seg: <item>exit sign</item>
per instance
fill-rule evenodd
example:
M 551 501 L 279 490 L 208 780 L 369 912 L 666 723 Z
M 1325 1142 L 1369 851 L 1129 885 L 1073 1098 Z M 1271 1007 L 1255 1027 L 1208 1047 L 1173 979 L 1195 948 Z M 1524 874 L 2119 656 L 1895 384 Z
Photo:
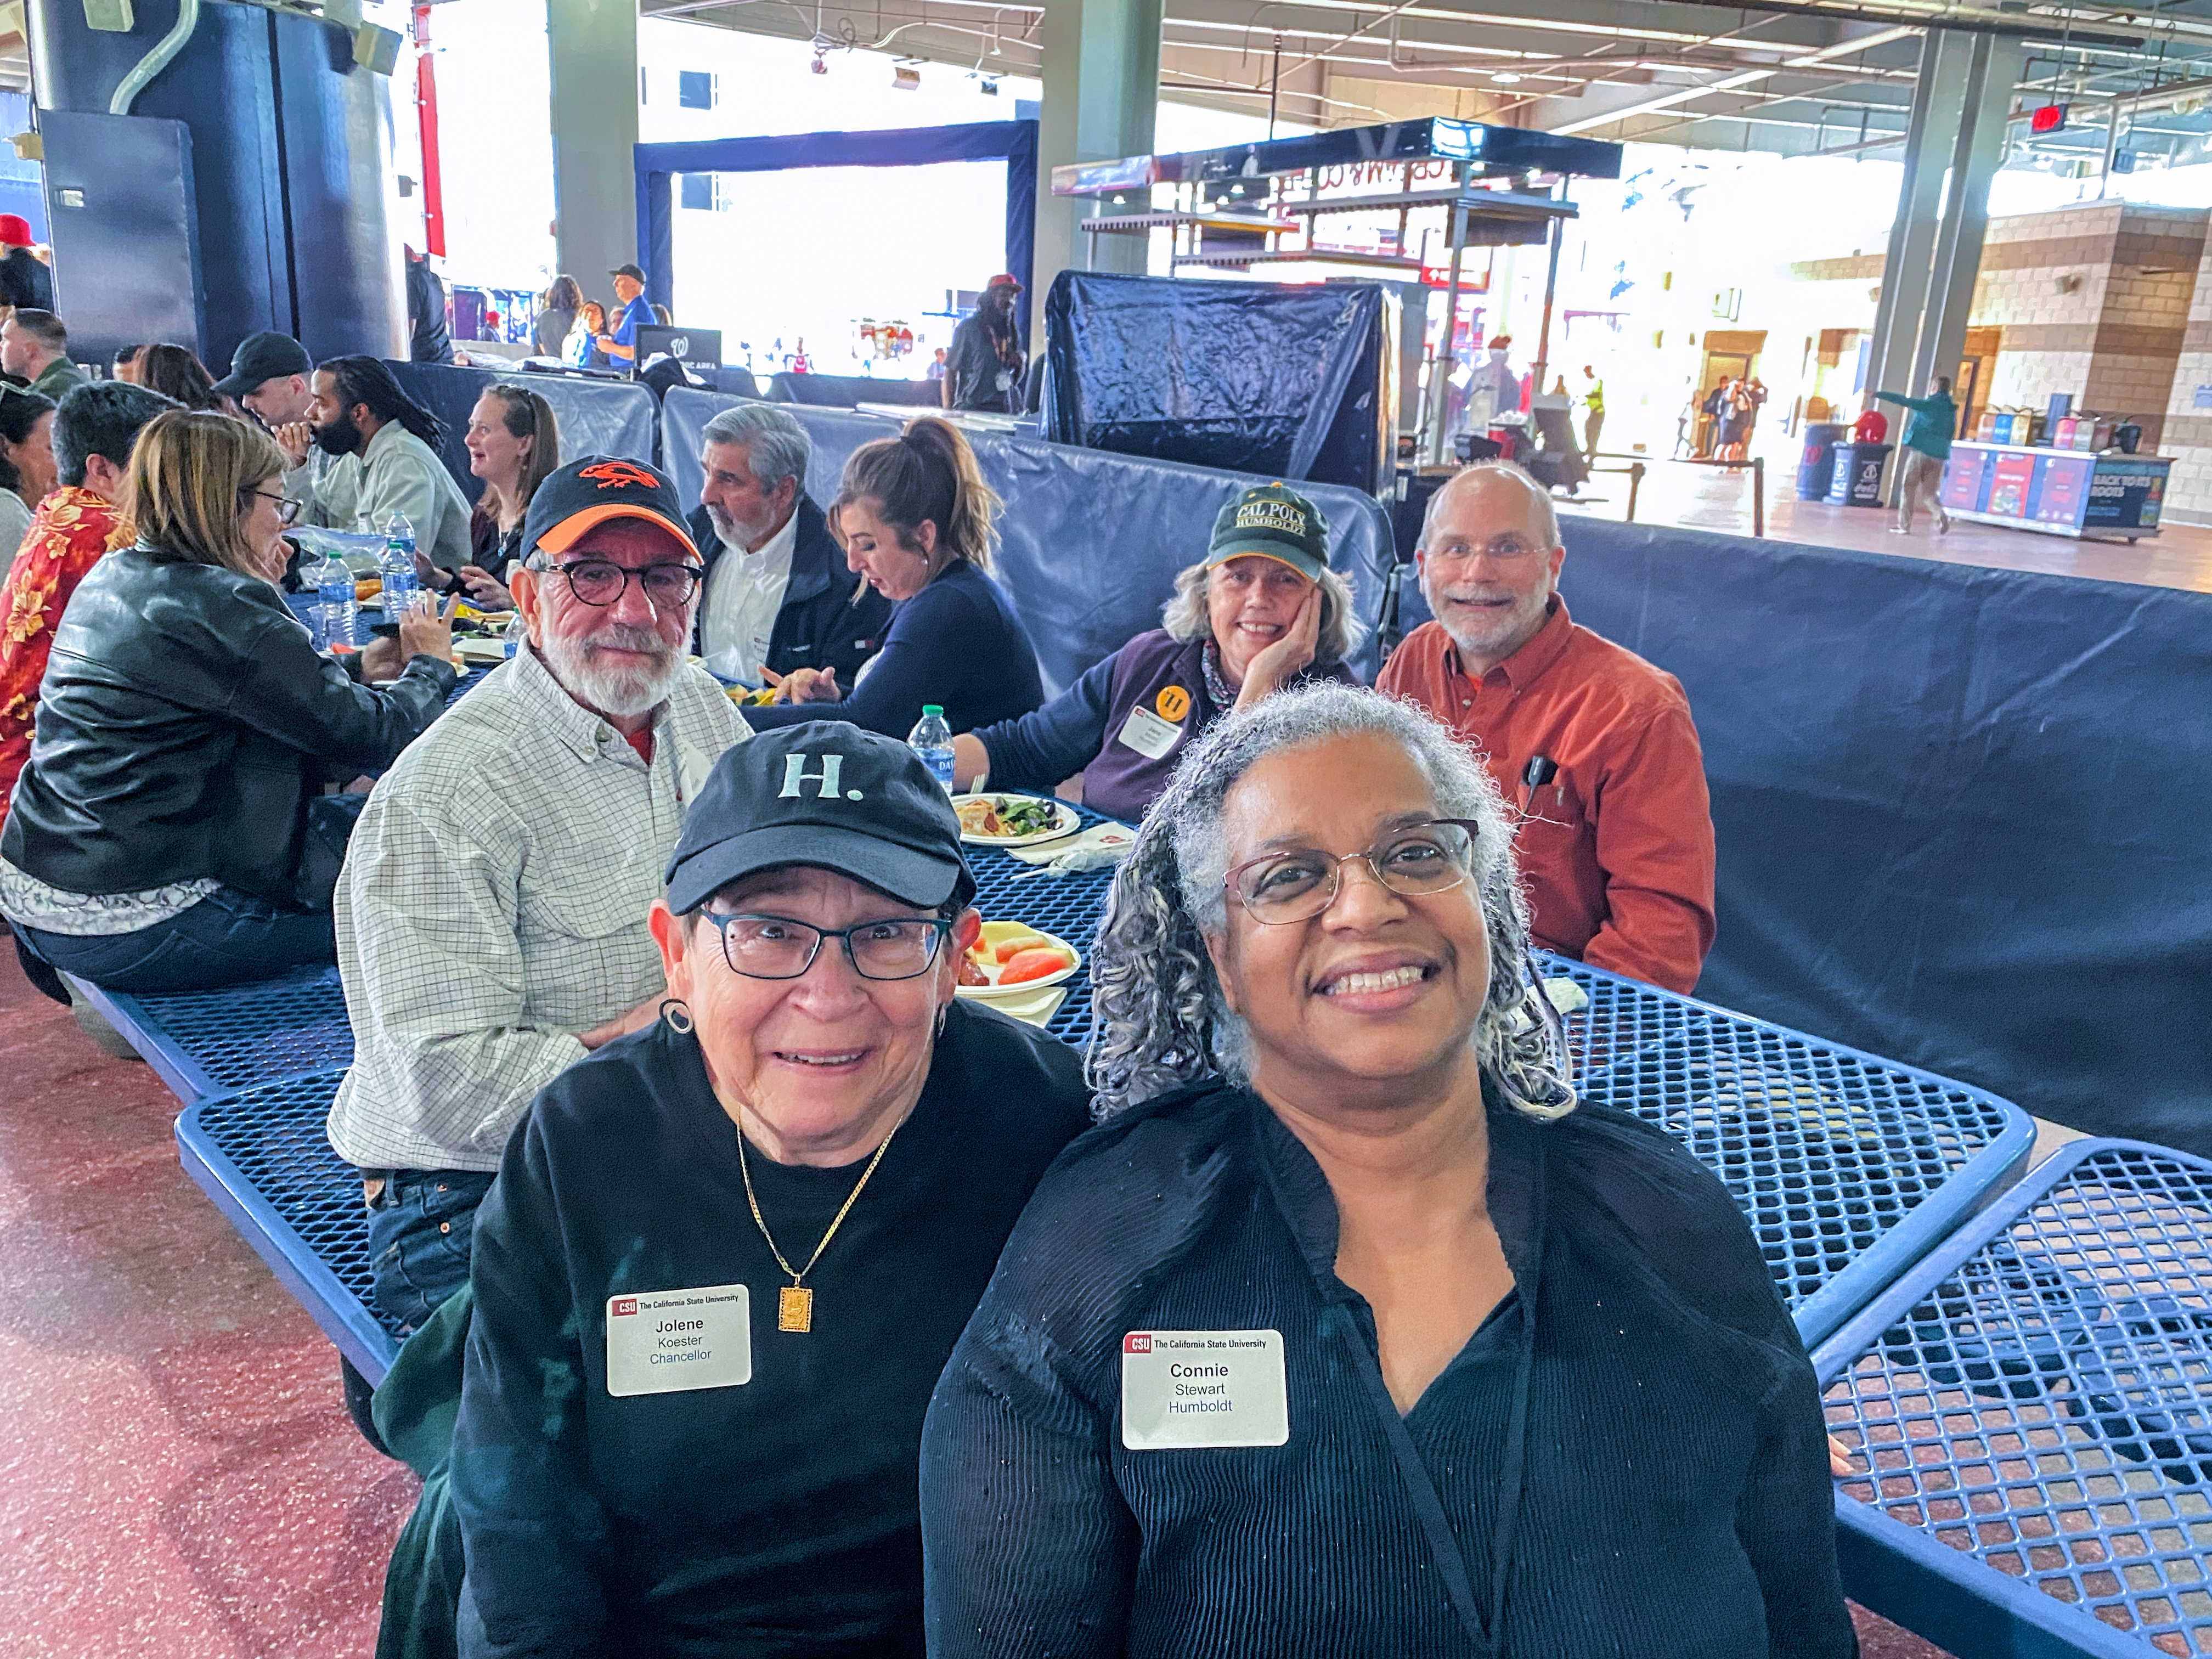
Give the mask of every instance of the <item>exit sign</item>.
M 2064 129 L 2067 124 L 2068 106 L 2057 105 L 2047 105 L 2033 110 L 2030 116 L 2031 131 L 2036 134 L 2052 133 Z

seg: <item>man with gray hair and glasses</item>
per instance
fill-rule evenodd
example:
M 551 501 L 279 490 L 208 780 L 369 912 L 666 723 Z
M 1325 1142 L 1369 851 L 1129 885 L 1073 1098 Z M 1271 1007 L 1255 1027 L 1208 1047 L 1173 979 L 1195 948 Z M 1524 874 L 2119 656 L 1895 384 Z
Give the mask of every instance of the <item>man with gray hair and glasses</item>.
M 408 749 L 377 784 L 354 832 L 334 903 L 339 969 L 357 1052 L 328 1118 L 331 1145 L 363 1173 L 376 1310 L 404 1334 L 468 1280 L 474 1212 L 496 1171 L 510 1131 L 538 1091 L 575 1060 L 653 1020 L 667 990 L 647 920 L 687 808 L 724 750 L 749 734 L 719 685 L 686 661 L 701 568 L 667 477 L 641 462 L 589 456 L 551 474 L 532 495 L 513 592 L 529 639 Z
M 708 422 L 702 434 L 702 498 L 689 525 L 707 571 L 692 649 L 720 679 L 754 687 L 775 683 L 799 667 L 830 668 L 847 688 L 879 647 L 891 614 L 892 604 L 866 583 L 854 584 L 820 507 L 804 493 L 811 444 L 794 416 L 775 405 L 749 403 L 722 410 Z
M 1714 935 L 1714 838 L 1698 738 L 1680 682 L 1635 654 L 1572 623 L 1556 585 L 1565 554 L 1548 492 L 1512 463 L 1486 462 L 1462 470 L 1431 499 L 1416 555 L 1419 586 L 1435 619 L 1408 634 L 1377 677 L 1377 690 L 1417 702 L 1476 748 L 1516 814 L 1515 852 L 1530 902 L 1530 936 L 1540 947 L 1686 994 L 1694 988 Z

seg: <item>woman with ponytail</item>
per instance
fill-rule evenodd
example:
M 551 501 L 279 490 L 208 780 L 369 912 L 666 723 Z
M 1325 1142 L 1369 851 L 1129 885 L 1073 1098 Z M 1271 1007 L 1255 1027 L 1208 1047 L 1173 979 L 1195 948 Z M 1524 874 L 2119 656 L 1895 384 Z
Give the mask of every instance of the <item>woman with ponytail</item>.
M 827 518 L 851 570 L 896 605 L 880 651 L 864 665 L 854 686 L 840 686 L 832 671 L 800 668 L 782 680 L 776 705 L 743 711 L 756 731 L 820 719 L 840 719 L 894 738 L 904 738 L 927 703 L 939 705 L 955 733 L 1026 713 L 1042 704 L 1042 688 L 1033 647 L 1006 594 L 988 572 L 1000 501 L 982 477 L 972 450 L 957 428 L 937 417 L 914 420 L 899 436 L 869 442 L 851 454 Z

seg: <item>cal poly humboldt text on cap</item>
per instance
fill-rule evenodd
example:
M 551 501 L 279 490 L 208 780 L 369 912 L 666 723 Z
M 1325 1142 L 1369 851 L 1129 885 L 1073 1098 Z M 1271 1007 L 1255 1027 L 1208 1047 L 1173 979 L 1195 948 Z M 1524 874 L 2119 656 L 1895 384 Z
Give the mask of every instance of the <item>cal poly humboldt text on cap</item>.
M 918 908 L 966 902 L 975 888 L 962 853 L 959 822 L 945 792 L 926 764 L 905 744 L 841 721 L 812 721 L 762 733 L 725 751 L 690 806 L 666 872 L 667 904 L 676 914 L 686 913 L 733 881 L 768 869 L 800 865 L 830 869 Z
M 1327 564 L 1327 520 L 1312 503 L 1281 483 L 1246 490 L 1224 507 L 1217 517 L 1206 562 L 1208 568 L 1237 556 L 1255 556 L 1274 558 L 1291 567 L 1310 580 L 1317 580 Z

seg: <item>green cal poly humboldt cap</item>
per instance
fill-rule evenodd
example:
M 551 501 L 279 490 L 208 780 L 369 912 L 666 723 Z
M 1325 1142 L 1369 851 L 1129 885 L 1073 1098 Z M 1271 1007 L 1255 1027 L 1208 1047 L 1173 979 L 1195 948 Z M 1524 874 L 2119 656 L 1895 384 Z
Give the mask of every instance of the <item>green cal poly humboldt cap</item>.
M 1222 509 L 1216 520 L 1206 565 L 1208 569 L 1235 557 L 1255 555 L 1274 558 L 1291 567 L 1310 580 L 1317 580 L 1327 566 L 1327 520 L 1311 502 L 1279 483 L 1246 490 Z

